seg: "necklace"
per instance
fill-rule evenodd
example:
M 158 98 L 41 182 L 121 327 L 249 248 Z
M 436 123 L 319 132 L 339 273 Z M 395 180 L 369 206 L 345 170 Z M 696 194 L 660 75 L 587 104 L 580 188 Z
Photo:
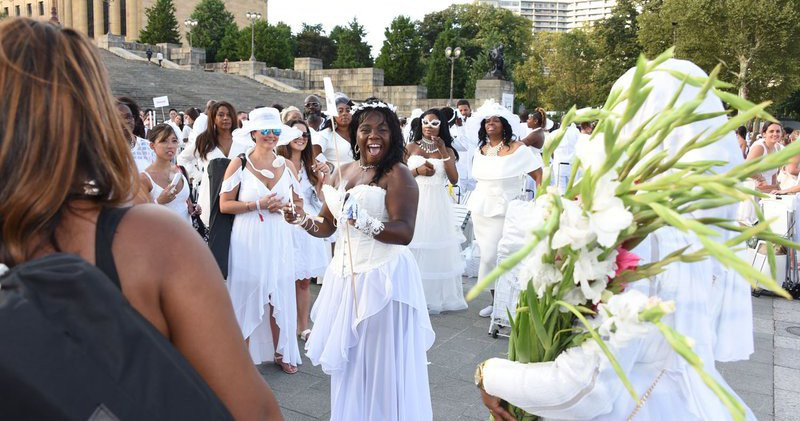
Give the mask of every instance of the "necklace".
M 498 156 L 498 154 L 503 144 L 504 143 L 500 142 L 495 146 L 491 146 L 490 144 L 487 144 L 486 149 L 484 155 L 487 156 Z
M 250 164 L 252 168 L 266 178 L 271 179 L 275 178 L 275 174 L 272 172 L 266 169 L 260 169 L 256 167 L 252 161 L 249 156 L 246 156 L 246 161 Z
M 362 171 L 362 172 L 366 172 L 367 170 L 376 168 L 376 166 L 374 165 L 363 165 L 359 160 L 359 166 Z
M 426 153 L 428 154 L 432 154 L 438 151 L 438 147 L 437 147 L 435 142 L 429 139 L 422 137 L 419 145 L 421 150 Z

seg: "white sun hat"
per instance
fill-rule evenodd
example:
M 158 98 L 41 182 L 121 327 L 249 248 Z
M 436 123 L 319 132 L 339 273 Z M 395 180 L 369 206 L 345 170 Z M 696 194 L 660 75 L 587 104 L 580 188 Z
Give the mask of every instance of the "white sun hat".
M 511 127 L 516 140 L 520 139 L 525 136 L 519 123 L 518 125 L 519 117 L 506 108 L 492 99 L 487 99 L 479 108 L 473 111 L 472 116 L 466 122 L 464 126 L 465 133 L 471 138 L 477 141 L 478 137 L 478 132 L 480 129 L 482 121 L 490 117 L 502 117 L 507 120 Z
M 265 130 L 280 130 L 279 138 L 277 145 L 286 145 L 303 134 L 300 130 L 283 124 L 280 118 L 280 114 L 277 109 L 270 107 L 261 107 L 251 111 L 248 116 L 248 120 L 243 123 L 243 127 L 235 130 L 233 134 L 235 140 L 251 140 L 251 132 Z

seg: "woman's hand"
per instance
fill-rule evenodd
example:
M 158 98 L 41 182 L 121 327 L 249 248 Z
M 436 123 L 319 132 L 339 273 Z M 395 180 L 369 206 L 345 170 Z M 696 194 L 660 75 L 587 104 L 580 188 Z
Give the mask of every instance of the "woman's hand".
M 172 188 L 168 188 L 163 190 L 159 196 L 157 197 L 156 202 L 159 204 L 164 205 L 171 202 L 175 199 L 176 195 L 176 194 Z
M 315 162 L 315 163 L 312 168 L 313 171 L 317 173 L 326 174 L 330 174 L 331 170 L 331 166 L 329 166 L 327 162 Z
M 426 161 L 424 164 L 416 168 L 414 172 L 418 175 L 423 176 L 430 176 L 434 175 L 436 171 L 434 168 L 433 164 L 430 162 Z
M 191 201 L 188 201 L 187 206 L 188 204 L 188 212 L 191 217 L 193 217 L 201 215 L 202 211 L 201 207 L 199 205 L 191 203 Z
M 306 214 L 302 206 L 302 203 L 298 206 L 297 202 L 293 207 L 291 203 L 285 203 L 282 208 L 284 219 L 287 223 L 293 224 L 297 224 L 303 220 Z
M 484 404 L 490 412 L 494 419 L 500 421 L 516 421 L 516 418 L 506 410 L 503 406 L 503 402 L 501 399 L 488 394 L 485 390 L 479 389 L 481 394 L 481 398 Z
M 259 205 L 261 209 L 264 209 L 272 213 L 280 213 L 284 204 L 282 200 L 278 198 L 276 193 L 272 193 L 265 196 L 259 200 Z

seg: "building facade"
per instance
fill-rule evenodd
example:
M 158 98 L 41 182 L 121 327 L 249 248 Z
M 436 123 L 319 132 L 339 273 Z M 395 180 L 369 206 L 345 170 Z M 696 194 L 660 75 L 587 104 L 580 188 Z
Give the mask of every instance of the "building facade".
M 156 0 L 0 0 L 0 12 L 12 17 L 22 16 L 45 20 L 51 19 L 51 10 L 55 6 L 58 18 L 62 25 L 76 29 L 96 39 L 105 34 L 123 35 L 129 41 L 137 40 L 140 32 L 146 25 L 145 10 L 153 6 Z M 238 27 L 243 27 L 250 24 L 245 15 L 249 11 L 260 12 L 263 20 L 267 18 L 267 0 L 225 0 L 226 9 L 234 15 Z M 191 14 L 200 0 L 174 0 L 179 31 L 185 40 L 186 30 L 183 23 Z
M 617 0 L 479 0 L 481 2 L 510 10 L 531 20 L 533 31 L 563 32 L 588 26 L 609 16 Z

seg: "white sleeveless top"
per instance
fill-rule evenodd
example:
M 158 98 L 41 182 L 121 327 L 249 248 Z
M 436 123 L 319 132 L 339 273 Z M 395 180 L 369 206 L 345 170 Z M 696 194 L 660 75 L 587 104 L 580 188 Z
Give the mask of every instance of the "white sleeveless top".
M 188 211 L 187 202 L 186 202 L 189 197 L 189 181 L 181 174 L 182 184 L 182 188 L 176 195 L 174 199 L 170 202 L 162 205 L 173 211 L 187 221 L 191 223 L 191 218 Z M 143 171 L 152 184 L 152 188 L 150 192 L 150 196 L 153 202 L 157 203 L 157 199 L 165 189 L 158 185 L 149 174 L 147 171 Z
M 773 180 L 773 176 L 778 173 L 778 169 L 773 169 L 766 171 L 762 172 L 761 175 L 768 184 L 772 184 Z M 771 152 L 767 147 L 763 139 L 759 139 L 750 146 L 750 150 L 752 150 L 752 146 L 759 145 L 764 149 L 764 154 L 761 156 L 766 156 L 774 151 Z M 777 151 L 777 146 L 776 149 Z

